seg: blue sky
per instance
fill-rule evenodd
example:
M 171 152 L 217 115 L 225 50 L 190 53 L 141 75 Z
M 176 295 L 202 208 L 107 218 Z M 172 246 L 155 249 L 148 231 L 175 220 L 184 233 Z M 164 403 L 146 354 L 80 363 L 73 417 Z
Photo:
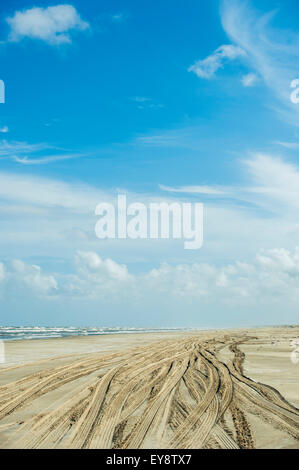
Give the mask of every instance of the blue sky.
M 2 1 L 0 9 L 0 77 L 6 85 L 6 101 L 0 108 L 0 324 L 43 324 L 166 326 L 233 326 L 298 322 L 299 230 L 298 212 L 299 200 L 299 105 L 291 102 L 291 81 L 299 77 L 298 2 L 291 0 L 276 2 L 235 0 L 139 2 L 135 1 L 96 2 L 89 0 L 66 3 L 47 2 L 33 3 L 29 1 Z M 182 242 L 159 240 L 98 240 L 94 233 L 96 203 L 116 198 L 118 190 L 126 193 L 130 199 L 146 203 L 155 200 L 201 202 L 205 204 L 204 246 L 196 252 L 184 251 Z

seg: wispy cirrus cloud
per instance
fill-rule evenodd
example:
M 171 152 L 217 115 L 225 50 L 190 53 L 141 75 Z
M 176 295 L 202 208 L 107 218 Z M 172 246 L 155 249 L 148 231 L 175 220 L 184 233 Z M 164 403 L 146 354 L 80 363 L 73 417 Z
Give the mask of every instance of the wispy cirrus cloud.
M 202 148 L 201 141 L 198 137 L 199 132 L 197 127 L 186 127 L 188 128 L 175 129 L 177 130 L 162 131 L 147 135 L 142 135 L 135 138 L 131 144 L 143 147 L 172 148 L 184 148 L 192 150 L 199 150 Z
M 121 12 L 118 12 L 111 15 L 111 18 L 112 22 L 117 23 L 121 23 L 125 21 L 128 17 L 128 13 L 119 11 Z
M 216 73 L 219 69 L 223 68 L 225 63 L 231 61 L 235 60 L 246 55 L 244 50 L 240 47 L 232 44 L 224 45 L 219 47 L 210 55 L 204 59 L 196 61 L 193 65 L 188 68 L 188 72 L 194 72 L 199 78 L 206 79 L 210 79 L 214 77 Z
M 162 108 L 165 106 L 164 105 L 157 102 L 151 98 L 142 96 L 136 96 L 130 99 L 135 102 L 137 105 L 138 109 L 147 109 Z
M 273 214 L 288 215 L 295 220 L 297 211 L 299 206 L 299 167 L 294 164 L 274 155 L 259 152 L 255 152 L 239 161 L 245 171 L 247 184 L 226 186 L 203 185 L 172 187 L 161 184 L 159 185 L 160 189 L 169 193 L 190 195 L 199 194 L 203 196 L 214 196 L 218 200 L 230 200 L 230 205 L 239 204 L 245 206 L 250 203 L 257 211 L 262 210 L 266 210 Z M 217 203 L 221 206 L 220 202 Z
M 168 192 L 175 193 L 194 194 L 213 195 L 217 195 L 217 196 L 226 194 L 226 191 L 210 186 L 189 186 L 175 187 L 171 187 L 160 184 L 159 186 L 161 190 Z
M 284 160 L 278 157 L 262 153 L 258 153 L 252 158 L 243 161 L 248 174 L 253 183 L 251 189 L 252 194 L 255 194 L 254 198 L 260 200 L 260 203 L 274 212 L 279 212 L 284 215 L 289 214 L 296 215 L 299 205 L 299 167 L 294 164 Z
M 219 69 L 223 68 L 226 62 L 242 59 L 242 64 L 249 68 L 249 72 L 241 77 L 241 82 L 244 87 L 253 87 L 259 82 L 263 83 L 272 94 L 272 102 L 268 104 L 289 124 L 299 127 L 299 106 L 291 102 L 290 98 L 292 90 L 290 86 L 294 79 L 298 79 L 298 69 L 297 65 L 299 58 L 299 36 L 298 31 L 284 30 L 273 25 L 273 20 L 278 14 L 279 10 L 276 8 L 265 13 L 254 8 L 249 1 L 235 0 L 221 0 L 221 7 L 220 11 L 222 26 L 232 44 L 221 46 L 210 55 L 204 59 L 196 61 L 188 70 L 195 73 L 199 77 L 203 79 L 210 79 L 214 77 Z M 273 103 L 273 96 L 277 99 L 277 104 Z
M 42 165 L 56 162 L 60 161 L 73 159 L 77 158 L 81 158 L 85 156 L 84 154 L 76 153 L 72 153 L 74 154 L 54 155 L 50 155 L 40 158 L 33 158 L 31 159 L 26 156 L 24 157 L 12 156 L 11 159 L 18 163 L 25 165 Z
M 283 30 L 273 26 L 273 20 L 278 13 L 277 9 L 266 13 L 262 13 L 252 7 L 249 2 L 237 0 L 222 0 L 221 9 L 221 19 L 224 30 L 234 45 L 245 51 L 246 55 L 245 59 L 253 74 L 257 75 L 271 92 L 273 96 L 277 99 L 278 105 L 276 109 L 283 119 L 294 125 L 299 126 L 299 107 L 291 103 L 290 96 L 291 92 L 290 85 L 293 80 L 298 78 L 299 40 L 299 36 L 298 32 L 289 30 Z M 271 105 L 273 108 L 273 101 Z
M 14 42 L 18 42 L 25 38 L 35 39 L 43 41 L 51 45 L 58 45 L 67 43 L 71 43 L 71 34 L 75 31 L 83 31 L 89 28 L 88 22 L 82 20 L 75 7 L 69 4 L 60 4 L 62 5 L 52 6 L 44 8 L 40 7 L 36 7 L 20 11 L 16 11 L 12 17 L 8 17 L 6 20 L 10 27 L 10 32 L 8 40 Z
M 299 148 L 299 142 L 289 142 L 275 141 L 274 143 L 283 147 L 287 149 L 294 150 L 298 150 Z
M 241 81 L 244 87 L 251 87 L 255 86 L 258 81 L 258 77 L 256 74 L 252 73 L 248 73 L 242 77 Z
M 44 143 L 30 144 L 26 142 L 13 141 L 9 141 L 5 140 L 0 141 L 0 157 L 9 159 L 17 163 L 24 165 L 43 165 L 58 162 L 60 161 L 86 157 L 88 154 L 84 153 L 65 151 L 62 154 L 61 150 Z M 50 150 L 52 153 L 49 155 Z M 55 150 L 58 153 L 54 153 Z
M 133 143 L 137 145 L 143 146 L 156 147 L 170 147 L 185 146 L 185 142 L 184 145 L 181 138 L 173 133 L 160 133 L 162 134 L 158 134 L 147 136 L 141 136 L 136 138 Z
M 21 155 L 25 153 L 32 153 L 41 151 L 51 148 L 47 144 L 43 143 L 35 144 L 29 144 L 28 142 L 20 141 L 9 141 L 4 139 L 0 141 L 0 156 L 5 156 L 9 157 L 15 155 Z
M 173 263 L 192 262 L 194 257 L 207 260 L 211 263 L 219 263 L 224 259 L 232 261 L 241 256 L 246 259 L 262 247 L 279 247 L 282 239 L 284 248 L 289 248 L 299 243 L 298 205 L 299 197 L 299 167 L 273 155 L 255 154 L 240 162 L 243 172 L 242 183 L 228 186 L 202 184 L 201 175 L 198 173 L 198 184 L 193 186 L 160 186 L 166 193 L 133 193 L 126 191 L 128 202 L 141 202 L 147 205 L 152 202 L 194 202 L 194 197 L 205 203 L 205 234 L 203 250 L 197 253 L 192 253 L 193 259 L 171 239 L 166 245 L 162 240 L 153 241 L 149 240 L 139 241 L 106 240 L 102 242 L 95 238 L 94 227 L 97 219 L 94 212 L 98 203 L 103 201 L 115 204 L 117 193 L 112 187 L 108 190 L 74 181 L 70 182 L 15 172 L 0 172 L 0 211 L 5 220 L 0 236 L 1 245 L 7 256 L 9 252 L 22 258 L 26 245 L 26 256 L 35 258 L 37 250 L 46 256 L 70 256 L 71 250 L 95 250 L 100 247 L 104 256 L 112 257 L 117 253 L 121 262 L 134 262 L 140 258 L 143 264 L 160 263 L 161 257 Z M 41 238 L 41 226 L 43 233 Z
M 92 213 L 97 204 L 104 196 L 103 192 L 95 188 L 82 184 L 69 184 L 62 181 L 45 178 L 17 174 L 9 172 L 0 172 L 0 197 L 8 201 L 14 201 L 23 204 L 25 203 L 47 208 L 52 207 L 58 207 L 72 211 L 79 212 L 84 212 Z

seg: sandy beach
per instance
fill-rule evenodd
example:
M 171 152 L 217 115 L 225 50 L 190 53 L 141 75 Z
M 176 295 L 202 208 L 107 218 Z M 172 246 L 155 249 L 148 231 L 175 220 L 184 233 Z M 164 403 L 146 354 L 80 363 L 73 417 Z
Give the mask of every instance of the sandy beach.
M 0 448 L 134 448 L 162 448 L 167 449 L 216 448 L 299 448 L 299 364 L 291 360 L 291 341 L 299 337 L 299 327 L 274 327 L 270 328 L 127 334 L 5 342 L 6 363 L 0 365 Z

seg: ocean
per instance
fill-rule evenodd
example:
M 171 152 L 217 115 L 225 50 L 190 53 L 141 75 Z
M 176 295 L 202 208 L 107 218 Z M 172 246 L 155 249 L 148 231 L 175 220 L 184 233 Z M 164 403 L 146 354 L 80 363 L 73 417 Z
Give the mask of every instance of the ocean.
M 0 341 L 19 340 L 45 339 L 66 337 L 73 336 L 91 336 L 100 335 L 123 334 L 141 333 L 150 332 L 184 331 L 191 331 L 193 328 L 148 328 L 102 327 L 33 327 L 15 326 L 8 327 L 0 326 Z

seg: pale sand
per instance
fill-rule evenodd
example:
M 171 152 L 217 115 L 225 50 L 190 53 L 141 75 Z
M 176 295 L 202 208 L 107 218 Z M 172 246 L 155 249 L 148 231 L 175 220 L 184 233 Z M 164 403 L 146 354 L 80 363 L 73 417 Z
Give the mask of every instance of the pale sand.
M 125 334 L 40 340 L 6 342 L 6 364 L 0 364 L 0 448 L 189 448 L 299 448 L 299 365 L 292 362 L 290 356 L 293 349 L 290 345 L 291 340 L 299 337 L 299 327 L 273 328 L 213 331 Z

